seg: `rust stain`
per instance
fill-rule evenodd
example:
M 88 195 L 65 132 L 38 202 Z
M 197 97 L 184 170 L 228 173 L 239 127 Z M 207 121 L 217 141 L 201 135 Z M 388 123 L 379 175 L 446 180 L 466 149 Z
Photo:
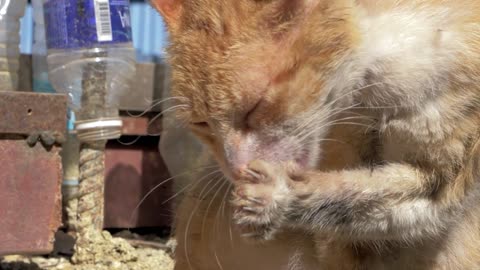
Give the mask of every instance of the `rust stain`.
M 23 138 L 32 133 L 42 131 L 50 131 L 65 137 L 67 105 L 67 99 L 64 95 L 30 93 L 24 92 L 0 92 L 0 214 L 0 255 L 15 254 L 49 254 L 53 249 L 54 236 L 61 223 L 61 190 L 62 172 L 60 150 L 59 146 L 54 146 L 46 150 L 40 143 L 31 148 Z
M 61 224 L 61 173 L 59 149 L 54 147 L 49 153 L 40 145 L 30 149 L 23 140 L 0 140 L 0 147 L 4 152 L 0 157 L 1 170 L 0 171 L 0 232 L 0 254 L 42 254 L 49 253 L 53 248 L 54 234 Z
M 65 95 L 32 93 L 24 92 L 4 92 L 0 91 L 0 134 L 11 134 L 28 135 L 34 132 L 41 131 L 50 131 L 62 134 L 65 132 L 67 118 L 66 114 L 67 108 L 67 99 Z

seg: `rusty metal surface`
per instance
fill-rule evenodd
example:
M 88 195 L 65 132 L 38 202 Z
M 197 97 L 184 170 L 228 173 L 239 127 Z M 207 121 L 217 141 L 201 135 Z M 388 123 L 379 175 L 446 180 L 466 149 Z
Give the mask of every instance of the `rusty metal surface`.
M 66 127 L 67 98 L 65 95 L 53 94 L 46 94 L 23 92 L 4 92 L 0 91 L 0 134 L 19 134 L 26 135 L 40 131 L 52 131 L 60 134 L 64 134 Z
M 39 144 L 32 148 L 27 145 L 24 140 L 0 140 L 0 250 L 0 254 L 48 254 L 53 248 L 54 235 L 61 222 L 61 181 L 62 177 L 61 160 L 59 153 L 60 149 L 55 147 L 47 151 Z M 4 108 L 0 105 L 0 111 Z
M 157 148 L 158 144 L 158 140 L 145 143 L 140 143 L 130 146 L 124 146 L 117 144 L 107 144 L 106 157 L 105 215 L 104 226 L 107 228 L 134 228 L 157 227 L 167 227 L 171 225 L 172 212 L 170 202 L 166 202 L 172 195 L 172 181 L 169 181 L 162 185 L 154 188 L 164 180 L 169 178 L 169 174 Z M 134 209 L 148 192 L 152 191 L 148 198 L 144 200 L 138 209 Z
M 65 95 L 43 94 L 24 92 L 0 92 L 0 233 L 0 254 L 48 254 L 53 248 L 54 235 L 61 224 L 61 189 L 62 173 L 60 149 L 57 145 L 46 149 L 40 143 L 34 147 L 30 147 L 25 140 L 12 138 L 24 138 L 10 135 L 29 135 L 36 132 L 47 131 L 53 132 L 60 136 L 64 136 L 66 127 L 67 100 Z

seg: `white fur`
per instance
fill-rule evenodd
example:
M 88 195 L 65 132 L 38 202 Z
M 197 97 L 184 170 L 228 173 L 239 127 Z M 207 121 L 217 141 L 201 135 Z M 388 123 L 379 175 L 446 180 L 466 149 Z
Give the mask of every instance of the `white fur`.
M 433 205 L 431 200 L 425 199 L 416 199 L 415 201 L 411 201 L 399 204 L 392 208 L 391 222 L 396 225 L 397 229 L 406 235 L 408 231 L 409 239 L 420 239 L 430 235 L 430 236 L 439 234 L 439 224 L 442 224 L 441 217 L 439 217 L 436 211 L 437 207 Z
M 457 50 L 462 42 L 461 37 L 450 23 L 455 15 L 446 7 L 439 8 L 427 7 L 399 7 L 383 12 L 372 12 L 360 6 L 361 11 L 358 20 L 362 37 L 362 41 L 357 55 L 360 68 L 370 77 L 365 79 L 364 84 L 378 83 L 377 87 L 372 87 L 363 97 L 368 103 L 380 105 L 414 106 L 443 90 L 442 85 L 445 85 L 445 76 L 453 66 L 454 56 L 453 52 Z

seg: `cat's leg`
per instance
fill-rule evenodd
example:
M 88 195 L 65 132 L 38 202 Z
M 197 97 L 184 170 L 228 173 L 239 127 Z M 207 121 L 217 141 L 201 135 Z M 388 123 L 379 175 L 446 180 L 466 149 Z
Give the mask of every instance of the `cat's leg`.
M 216 183 L 206 181 L 198 184 L 196 188 L 184 196 L 176 211 L 176 222 L 175 235 L 178 244 L 175 250 L 175 259 L 176 263 L 175 270 L 299 270 L 323 270 L 315 258 L 315 252 L 312 239 L 304 234 L 290 231 L 279 234 L 277 240 L 262 244 L 256 244 L 245 240 L 234 227 L 232 221 L 232 210 L 228 200 L 231 194 L 228 181 Z
M 280 166 L 261 161 L 255 161 L 250 164 L 250 169 L 253 173 L 250 180 L 237 183 L 233 205 L 235 209 L 234 219 L 239 226 L 251 231 L 245 234 L 260 239 L 271 239 L 273 234 L 283 226 L 301 227 L 311 231 L 329 232 L 343 234 L 351 239 L 366 240 L 412 240 L 439 235 L 452 220 L 464 194 L 461 189 L 465 182 L 461 175 L 456 179 L 437 179 L 438 175 L 433 172 L 429 172 L 413 165 L 392 163 L 372 169 L 368 168 L 327 172 L 312 171 L 298 174 Z

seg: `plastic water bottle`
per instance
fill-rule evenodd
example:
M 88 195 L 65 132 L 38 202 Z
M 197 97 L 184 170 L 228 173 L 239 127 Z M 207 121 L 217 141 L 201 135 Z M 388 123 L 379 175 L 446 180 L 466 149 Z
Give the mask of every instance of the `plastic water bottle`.
M 27 0 L 0 0 L 0 90 L 13 91 L 18 89 L 18 76 L 20 52 L 19 46 L 20 40 L 19 30 L 20 28 L 20 19 L 24 14 Z
M 122 122 L 118 113 L 118 104 L 121 96 L 125 95 L 129 90 L 131 78 L 135 75 L 135 52 L 132 45 L 131 25 L 129 8 L 130 4 L 128 0 L 43 0 L 47 39 L 49 76 L 50 81 L 57 92 L 67 93 L 70 98 L 70 106 L 75 112 L 76 121 L 75 127 L 79 140 L 86 142 L 119 138 L 121 134 Z
M 39 92 L 54 93 L 55 91 L 49 81 L 48 75 L 47 54 L 47 50 L 45 28 L 44 16 L 43 7 L 43 0 L 32 0 L 33 15 L 34 25 L 34 32 L 32 52 L 32 76 L 33 80 L 32 87 L 34 92 Z

